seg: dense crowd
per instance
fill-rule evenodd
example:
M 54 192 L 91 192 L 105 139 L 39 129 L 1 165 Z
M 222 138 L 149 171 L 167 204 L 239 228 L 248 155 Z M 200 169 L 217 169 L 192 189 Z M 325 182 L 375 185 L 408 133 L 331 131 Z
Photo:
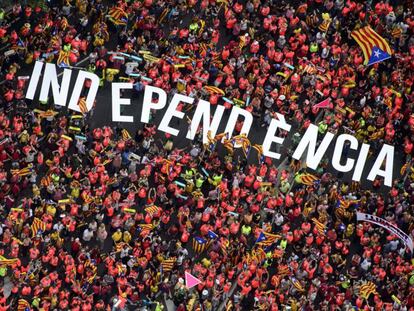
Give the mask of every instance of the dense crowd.
M 0 36 L 2 53 L 12 51 L 0 56 L 2 82 L 0 128 L 0 310 L 163 310 L 175 305 L 176 310 L 414 310 L 414 260 L 404 242 L 380 226 L 355 220 L 356 211 L 379 216 L 414 237 L 414 176 L 411 165 L 414 137 L 413 75 L 414 63 L 414 19 L 411 1 L 361 2 L 337 0 L 281 1 L 150 0 L 138 1 L 68 0 L 61 3 L 31 7 L 18 4 L 0 11 Z M 189 148 L 177 149 L 171 136 L 159 141 L 154 125 L 146 125 L 133 134 L 113 125 L 91 129 L 89 124 L 96 111 L 81 114 L 56 106 L 52 99 L 42 102 L 24 100 L 26 81 L 20 71 L 32 67 L 35 60 L 83 68 L 100 75 L 103 89 L 112 81 L 132 81 L 139 97 L 146 85 L 159 86 L 171 95 L 178 92 L 231 108 L 233 104 L 249 110 L 263 127 L 267 127 L 276 112 L 282 113 L 302 134 L 311 123 L 318 124 L 320 134 L 346 132 L 371 145 L 374 154 L 386 143 L 394 145 L 407 163 L 391 188 L 383 187 L 381 178 L 374 180 L 372 187 L 346 182 L 331 172 L 327 164 L 310 173 L 317 178 L 312 184 L 302 184 L 297 177 L 307 170 L 302 162 L 289 159 L 288 164 L 278 166 L 269 158 L 246 161 L 223 150 L 202 144 L 202 128 Z M 387 40 L 393 50 L 392 59 L 367 67 L 361 49 L 351 37 L 351 30 L 368 24 Z M 203 282 L 190 290 L 186 287 L 184 273 L 189 272 Z M 312 107 L 327 97 L 331 97 L 331 107 L 322 109 Z M 234 134 L 240 131 L 243 122 L 239 119 Z

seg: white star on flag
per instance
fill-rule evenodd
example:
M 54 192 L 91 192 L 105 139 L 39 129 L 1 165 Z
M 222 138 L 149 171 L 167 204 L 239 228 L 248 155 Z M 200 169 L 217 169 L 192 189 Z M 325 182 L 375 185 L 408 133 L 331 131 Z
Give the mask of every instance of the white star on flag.
M 381 53 L 379 52 L 381 51 L 378 50 L 374 51 L 374 54 L 376 58 L 379 58 Z

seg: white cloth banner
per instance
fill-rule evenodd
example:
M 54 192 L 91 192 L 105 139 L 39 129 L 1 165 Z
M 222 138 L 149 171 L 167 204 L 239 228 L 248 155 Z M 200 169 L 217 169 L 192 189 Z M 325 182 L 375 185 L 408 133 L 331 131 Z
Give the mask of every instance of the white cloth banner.
M 411 237 L 405 233 L 400 229 L 391 223 L 381 218 L 374 215 L 367 214 L 359 212 L 357 212 L 357 221 L 365 221 L 376 224 L 388 230 L 392 233 L 400 238 L 410 250 L 412 255 L 413 253 L 413 241 Z

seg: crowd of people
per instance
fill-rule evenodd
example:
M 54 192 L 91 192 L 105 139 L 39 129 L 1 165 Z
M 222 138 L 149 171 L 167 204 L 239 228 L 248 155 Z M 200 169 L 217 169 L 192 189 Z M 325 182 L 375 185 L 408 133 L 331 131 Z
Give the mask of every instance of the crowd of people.
M 412 1 L 394 1 L 310 0 L 306 1 L 148 0 L 140 1 L 68 0 L 25 6 L 18 3 L 0 11 L 1 68 L 0 157 L 0 310 L 234 310 L 414 310 L 414 263 L 411 252 L 404 242 L 384 228 L 368 222 L 356 222 L 356 211 L 379 216 L 414 237 L 414 176 L 411 164 L 414 136 L 413 76 L 414 68 L 414 15 Z M 346 182 L 323 165 L 315 172 L 308 171 L 301 161 L 292 160 L 283 166 L 269 158 L 233 156 L 218 145 L 214 148 L 202 143 L 202 128 L 190 146 L 178 149 L 173 138 L 160 135 L 153 124 L 141 126 L 134 134 L 112 125 L 92 128 L 89 122 L 98 115 L 99 102 L 91 112 L 78 113 L 56 106 L 52 99 L 42 102 L 26 100 L 24 94 L 27 82 L 21 73 L 36 60 L 55 63 L 63 67 L 85 68 L 100 76 L 103 89 L 112 81 L 133 81 L 136 94 L 140 95 L 147 84 L 161 87 L 171 95 L 178 92 L 225 106 L 228 111 L 234 104 L 249 110 L 264 128 L 277 113 L 282 113 L 302 134 L 311 123 L 318 124 L 320 134 L 349 132 L 370 145 L 375 155 L 384 143 L 395 145 L 405 163 L 392 188 L 383 187 L 381 177 L 369 185 Z M 368 24 L 388 42 L 393 50 L 392 59 L 367 67 L 361 49 L 351 37 L 351 31 Z M 186 286 L 185 271 L 202 282 L 191 289 Z M 306 185 L 297 177 L 306 172 L 317 179 Z M 329 96 L 331 107 L 320 109 L 313 106 Z M 238 121 L 235 132 L 240 131 L 242 120 Z

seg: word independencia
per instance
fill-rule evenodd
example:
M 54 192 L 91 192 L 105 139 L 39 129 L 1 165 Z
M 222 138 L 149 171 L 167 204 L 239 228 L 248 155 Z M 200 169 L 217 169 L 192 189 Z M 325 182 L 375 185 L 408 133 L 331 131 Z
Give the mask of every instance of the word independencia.
M 334 169 L 344 173 L 353 171 L 352 181 L 360 181 L 369 153 L 370 145 L 363 143 L 360 149 L 357 159 L 346 158 L 345 164 L 340 163 L 345 143 L 349 143 L 350 149 L 358 150 L 359 145 L 358 141 L 354 136 L 347 134 L 342 134 L 337 137 L 331 162 Z M 306 166 L 312 169 L 316 169 L 331 144 L 335 135 L 328 131 L 318 145 L 318 127 L 311 124 L 307 129 L 294 152 L 292 158 L 300 160 L 307 149 Z M 44 71 L 39 100 L 43 101 L 47 100 L 50 87 L 52 88 L 53 100 L 56 105 L 66 106 L 72 70 L 65 68 L 60 86 L 55 64 L 46 63 Z M 225 110 L 224 106 L 218 105 L 211 120 L 210 115 L 210 103 L 199 99 L 186 138 L 190 140 L 194 139 L 196 131 L 202 120 L 203 142 L 207 145 L 209 132 L 214 137 L 217 132 Z M 69 102 L 68 108 L 74 111 L 81 112 L 78 104 L 84 84 L 87 79 L 91 81 L 86 101 L 86 110 L 88 111 L 92 108 L 99 86 L 100 79 L 96 74 L 80 70 Z M 378 176 L 384 177 L 384 185 L 391 187 L 393 174 L 394 146 L 384 144 L 377 157 L 366 179 L 373 181 Z M 146 85 L 144 95 L 141 118 L 141 123 L 149 123 L 151 111 L 163 109 L 167 104 L 167 95 L 165 91 L 156 87 Z M 282 114 L 276 113 L 277 118 L 272 119 L 262 145 L 264 156 L 279 159 L 281 155 L 271 150 L 272 143 L 283 144 L 284 138 L 276 136 L 277 130 L 290 131 L 291 127 L 286 121 Z M 180 102 L 194 104 L 194 98 L 181 94 L 174 94 L 158 127 L 158 130 L 177 136 L 180 131 L 170 126 L 171 119 L 176 118 L 183 119 L 186 113 L 176 110 Z M 121 115 L 121 105 L 130 105 L 130 99 L 120 98 L 120 89 L 133 89 L 133 83 L 112 83 L 112 122 L 134 122 L 133 116 Z M 248 136 L 253 120 L 252 114 L 248 110 L 233 106 L 224 132 L 231 136 L 234 130 L 237 121 L 240 116 L 244 118 L 241 134 Z M 44 63 L 36 61 L 26 95 L 26 99 L 34 99 Z M 158 97 L 154 103 L 155 93 Z M 241 146 L 235 144 L 236 148 Z

